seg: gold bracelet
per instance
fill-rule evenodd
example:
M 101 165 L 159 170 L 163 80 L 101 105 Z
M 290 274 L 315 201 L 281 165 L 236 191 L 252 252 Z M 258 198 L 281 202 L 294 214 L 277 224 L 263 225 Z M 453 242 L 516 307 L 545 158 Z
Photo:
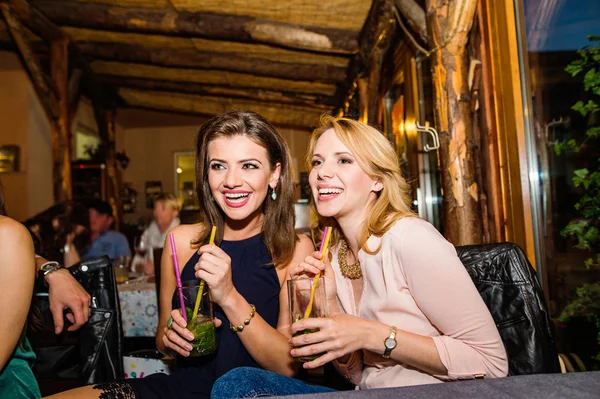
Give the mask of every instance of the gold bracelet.
M 232 332 L 237 333 L 235 332 L 240 332 L 243 330 L 245 326 L 249 325 L 250 321 L 254 317 L 256 310 L 255 306 L 252 304 L 250 304 L 251 310 L 250 314 L 248 319 L 244 320 L 243 324 L 238 326 L 233 326 L 235 325 L 230 324 L 230 328 Z

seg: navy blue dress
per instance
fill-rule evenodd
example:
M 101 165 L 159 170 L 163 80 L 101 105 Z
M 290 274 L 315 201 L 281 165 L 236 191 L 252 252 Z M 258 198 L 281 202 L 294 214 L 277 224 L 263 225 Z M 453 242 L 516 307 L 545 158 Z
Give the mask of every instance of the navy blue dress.
M 224 322 L 217 330 L 218 349 L 214 355 L 189 358 L 178 358 L 179 370 L 169 376 L 162 374 L 155 374 L 142 379 L 127 381 L 133 389 L 138 399 L 157 398 L 209 398 L 214 381 L 231 369 L 242 366 L 260 367 L 250 355 L 241 342 L 237 333 L 233 333 L 229 327 L 229 321 L 220 307 L 215 304 L 214 309 L 215 316 Z M 275 269 L 271 264 L 271 256 L 260 234 L 242 241 L 222 241 L 220 247 L 231 257 L 232 278 L 233 284 L 240 294 L 250 303 L 255 305 L 257 313 L 270 325 L 276 329 L 279 312 L 279 303 L 280 283 Z M 196 279 L 194 267 L 200 258 L 196 252 L 184 266 L 181 277 L 182 281 Z M 175 294 L 173 300 L 173 308 L 179 308 L 179 303 Z

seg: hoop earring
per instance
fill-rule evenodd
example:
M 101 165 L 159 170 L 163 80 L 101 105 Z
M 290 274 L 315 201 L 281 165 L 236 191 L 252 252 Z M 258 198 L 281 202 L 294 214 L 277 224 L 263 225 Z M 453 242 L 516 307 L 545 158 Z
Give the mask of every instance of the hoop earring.
M 277 195 L 274 188 L 272 188 L 271 198 L 274 202 L 277 198 Z

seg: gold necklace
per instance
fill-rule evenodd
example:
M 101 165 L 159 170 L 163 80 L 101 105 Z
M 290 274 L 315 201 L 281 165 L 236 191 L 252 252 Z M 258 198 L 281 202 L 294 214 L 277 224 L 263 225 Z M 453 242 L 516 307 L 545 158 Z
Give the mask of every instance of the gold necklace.
M 358 279 L 362 277 L 362 272 L 359 259 L 357 258 L 356 264 L 348 265 L 347 263 L 347 259 L 348 245 L 345 239 L 341 239 L 340 243 L 340 247 L 338 252 L 338 256 L 341 273 L 346 277 L 353 280 Z

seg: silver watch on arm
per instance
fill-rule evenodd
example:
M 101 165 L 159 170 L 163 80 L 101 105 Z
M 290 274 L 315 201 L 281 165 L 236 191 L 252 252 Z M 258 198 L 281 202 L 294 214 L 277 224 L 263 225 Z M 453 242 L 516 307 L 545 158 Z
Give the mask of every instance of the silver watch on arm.
M 396 337 L 396 327 L 391 325 L 390 334 L 384 341 L 384 351 L 382 356 L 385 358 L 390 358 L 391 352 L 392 350 L 396 348 L 397 344 Z

